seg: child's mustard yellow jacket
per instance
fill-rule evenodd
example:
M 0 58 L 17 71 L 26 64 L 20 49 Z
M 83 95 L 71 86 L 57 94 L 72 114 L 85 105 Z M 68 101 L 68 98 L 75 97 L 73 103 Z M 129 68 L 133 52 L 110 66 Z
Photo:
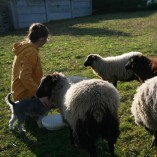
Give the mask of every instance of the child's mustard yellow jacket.
M 11 89 L 13 93 L 13 97 L 15 101 L 27 98 L 30 98 L 35 95 L 37 88 L 40 83 L 41 78 L 43 74 L 39 55 L 39 51 L 37 47 L 31 43 L 21 42 L 22 43 L 18 43 L 14 44 L 13 51 L 15 55 L 13 63 L 12 72 Z

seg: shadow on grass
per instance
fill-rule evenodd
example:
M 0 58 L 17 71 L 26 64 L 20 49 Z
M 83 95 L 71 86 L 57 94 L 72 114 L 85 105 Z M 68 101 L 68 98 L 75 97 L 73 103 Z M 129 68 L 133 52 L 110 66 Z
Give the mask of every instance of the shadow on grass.
M 105 27 L 105 22 L 102 29 L 102 27 L 100 28 L 93 26 L 95 27 L 90 26 L 90 24 L 96 24 L 101 22 L 102 21 L 115 20 L 120 19 L 133 19 L 138 18 L 147 17 L 157 12 L 154 11 L 139 11 L 135 12 L 125 12 L 109 13 L 84 17 L 74 19 L 55 21 L 48 22 L 47 25 L 49 29 L 51 33 L 52 31 L 52 35 L 68 35 L 81 36 L 85 35 L 98 36 L 130 36 L 130 34 L 123 31 L 109 29 L 108 27 Z M 88 26 L 89 24 L 89 28 Z
M 26 124 L 25 127 L 27 131 L 25 134 L 21 134 L 18 132 L 13 131 L 13 134 L 24 143 L 31 152 L 33 154 L 37 157 L 89 157 L 89 154 L 85 151 L 77 147 L 72 146 L 70 142 L 70 138 L 69 131 L 67 128 L 63 128 L 59 130 L 55 130 L 51 131 L 44 129 L 46 128 L 39 129 L 35 123 L 35 121 L 33 122 L 30 123 L 32 124 Z M 109 157 L 109 156 L 107 144 L 108 143 L 100 141 L 98 145 L 98 157 Z
M 72 19 L 61 20 L 55 21 L 50 21 L 50 22 L 46 24 L 53 36 L 54 35 L 74 35 L 74 36 L 78 35 L 84 36 L 82 35 L 101 36 L 131 36 L 129 35 L 131 34 L 116 30 L 110 30 L 104 26 L 104 28 L 84 28 L 74 27 L 76 28 L 72 27 L 79 24 L 87 24 L 98 23 L 103 20 L 107 21 L 107 20 L 126 19 L 139 18 L 143 17 L 147 17 L 155 13 L 155 11 L 138 11 L 136 12 L 125 12 L 109 13 L 96 15 L 85 17 L 78 18 Z M 17 30 L 7 33 L 1 34 L 0 36 L 5 36 L 9 35 L 16 36 L 26 36 L 27 32 L 28 32 L 28 28 L 24 29 L 21 29 Z
M 70 144 L 69 132 L 67 128 L 62 128 L 64 129 L 50 131 L 43 128 L 39 129 L 35 121 L 31 121 L 31 122 L 29 125 L 28 122 L 25 124 L 25 128 L 27 131 L 26 133 L 22 134 L 21 134 L 18 132 L 13 132 L 15 136 L 23 142 L 31 152 L 34 156 L 39 157 L 80 157 L 84 157 L 89 155 L 85 152 L 74 147 Z

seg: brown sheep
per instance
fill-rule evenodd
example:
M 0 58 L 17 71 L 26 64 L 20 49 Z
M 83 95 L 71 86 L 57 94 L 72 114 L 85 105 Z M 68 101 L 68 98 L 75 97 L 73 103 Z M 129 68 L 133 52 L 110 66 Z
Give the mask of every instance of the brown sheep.
M 137 55 L 139 56 L 134 56 L 130 58 L 128 62 L 125 66 L 126 69 L 128 70 L 132 70 L 138 78 L 141 83 L 142 83 L 146 82 L 144 81 L 155 76 L 157 76 L 157 58 L 149 58 L 143 55 Z

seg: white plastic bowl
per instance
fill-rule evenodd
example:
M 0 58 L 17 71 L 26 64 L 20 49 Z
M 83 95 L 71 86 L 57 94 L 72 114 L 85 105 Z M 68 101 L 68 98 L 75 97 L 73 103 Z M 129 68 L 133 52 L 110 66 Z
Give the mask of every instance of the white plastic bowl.
M 56 130 L 61 128 L 65 126 L 65 125 L 62 120 L 62 118 L 60 114 L 51 114 L 53 115 L 44 116 L 42 119 L 42 124 L 46 129 L 51 130 Z

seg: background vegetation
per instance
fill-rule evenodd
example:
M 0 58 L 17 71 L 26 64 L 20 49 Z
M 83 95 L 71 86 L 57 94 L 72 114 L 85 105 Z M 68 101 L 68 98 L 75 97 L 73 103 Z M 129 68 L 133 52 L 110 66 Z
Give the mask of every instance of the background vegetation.
M 90 78 L 99 78 L 94 75 L 91 69 L 83 66 L 84 61 L 87 55 L 91 53 L 96 53 L 105 57 L 118 55 L 132 51 L 141 51 L 144 55 L 151 56 L 156 56 L 157 48 L 157 12 L 153 11 L 149 11 L 147 12 L 138 12 L 107 14 L 75 19 L 51 22 L 47 24 L 52 34 L 49 41 L 40 51 L 44 73 L 47 74 L 56 71 L 63 72 L 66 76 L 75 75 Z M 11 132 L 8 127 L 8 122 L 10 118 L 10 109 L 3 99 L 10 90 L 11 67 L 14 56 L 12 52 L 12 44 L 19 41 L 23 40 L 27 32 L 27 29 L 23 29 L 6 34 L 0 35 L 0 156 L 3 157 L 85 157 L 89 155 L 82 150 L 74 147 L 70 145 L 69 133 L 66 127 L 60 130 L 52 131 L 44 129 L 39 129 L 34 121 L 24 124 L 27 131 L 26 136 L 20 134 L 15 127 L 15 131 Z M 118 82 L 118 88 L 121 98 L 121 104 L 119 112 L 121 134 L 115 146 L 116 150 L 115 150 L 117 157 L 157 157 L 157 152 L 155 149 L 150 149 L 151 135 L 142 128 L 135 125 L 133 116 L 131 116 L 130 109 L 134 94 L 137 87 L 141 85 L 135 81 L 126 83 L 122 82 Z M 108 157 L 108 149 L 105 141 L 99 141 L 98 148 L 99 157 Z
M 109 11 L 111 12 L 119 10 L 120 11 L 127 11 L 144 10 L 148 9 L 146 4 L 148 0 L 92 0 L 93 8 L 94 11 L 101 12 L 109 12 Z M 153 0 L 152 3 L 154 3 Z

